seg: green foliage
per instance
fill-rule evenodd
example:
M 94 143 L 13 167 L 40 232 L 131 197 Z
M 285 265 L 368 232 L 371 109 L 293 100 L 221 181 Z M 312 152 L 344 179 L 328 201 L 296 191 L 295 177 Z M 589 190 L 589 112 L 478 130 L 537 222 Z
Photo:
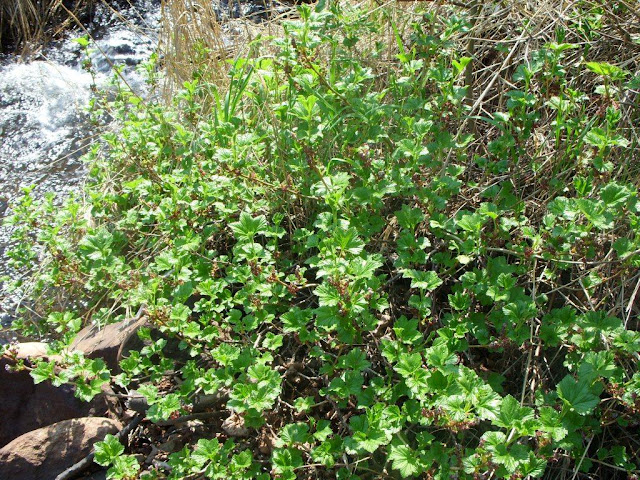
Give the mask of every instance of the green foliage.
M 87 320 L 100 324 L 117 321 L 143 306 L 152 328 L 139 331 L 144 347 L 121 361 L 121 373 L 110 375 L 103 363 L 68 352 L 55 362 L 39 362 L 31 373 L 36 381 L 74 382 L 80 397 L 90 399 L 106 381 L 122 391 L 136 389 L 148 402 L 147 421 L 160 423 L 189 414 L 198 395 L 219 395 L 224 413 L 240 420 L 250 436 L 234 436 L 220 429 L 216 438 L 192 438 L 169 458 L 161 478 L 441 478 L 539 478 L 551 471 L 638 472 L 637 435 L 630 434 L 640 421 L 639 328 L 634 302 L 640 244 L 640 207 L 631 156 L 638 135 L 621 116 L 622 97 L 632 86 L 627 72 L 610 63 L 569 61 L 566 55 L 582 46 L 560 39 L 530 53 L 513 71 L 498 102 L 486 104 L 473 129 L 465 128 L 470 117 L 464 71 L 475 63 L 453 39 L 471 26 L 469 18 L 451 13 L 441 20 L 426 14 L 398 20 L 385 6 L 370 10 L 333 4 L 329 7 L 301 5 L 299 20 L 285 23 L 284 37 L 257 41 L 252 56 L 234 61 L 227 93 L 195 77 L 170 105 L 146 104 L 124 90 L 105 106 L 122 124 L 88 155 L 92 178 L 82 208 L 73 199 L 59 209 L 49 197 L 37 203 L 28 190 L 11 217 L 18 243 L 12 254 L 15 267 L 33 269 L 38 255 L 46 259 L 29 286 L 41 317 L 16 323 L 25 333 L 50 335 L 61 352 Z M 110 466 L 109 478 L 135 478 L 141 466 L 113 436 L 96 445 L 96 462 Z M 75 299 L 74 308 L 59 309 L 50 291 Z M 271 447 L 256 450 L 255 438 L 271 437 Z M 391 30 L 393 44 L 374 40 Z M 578 79 L 591 78 L 588 89 Z
M 136 478 L 141 466 L 133 455 L 123 455 L 124 451 L 124 447 L 114 435 L 107 434 L 103 441 L 96 443 L 94 447 L 95 456 L 94 461 L 100 465 L 105 466 L 110 466 L 107 473 L 107 479 L 124 480 Z

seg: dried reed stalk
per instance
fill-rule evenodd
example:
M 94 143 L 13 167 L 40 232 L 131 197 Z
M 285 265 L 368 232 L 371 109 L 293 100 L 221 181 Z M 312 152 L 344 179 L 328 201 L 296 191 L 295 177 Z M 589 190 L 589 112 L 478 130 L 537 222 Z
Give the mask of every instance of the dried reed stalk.
M 223 90 L 227 84 L 231 60 L 247 53 L 250 43 L 260 35 L 273 35 L 282 31 L 276 12 L 266 11 L 264 17 L 269 19 L 260 21 L 254 17 L 229 18 L 221 19 L 214 2 L 195 0 L 162 0 L 162 16 L 163 22 L 160 38 L 160 51 L 162 52 L 163 66 L 166 75 L 165 96 L 168 98 L 186 82 L 198 77 L 199 81 L 217 85 Z
M 65 14 L 66 9 L 73 11 L 77 16 L 93 7 L 94 0 L 75 0 L 71 7 L 64 5 L 64 0 L 5 0 L 0 3 L 0 45 L 3 50 L 11 50 L 22 54 L 31 53 L 38 50 L 48 39 L 56 36 L 67 29 L 72 25 L 73 20 Z

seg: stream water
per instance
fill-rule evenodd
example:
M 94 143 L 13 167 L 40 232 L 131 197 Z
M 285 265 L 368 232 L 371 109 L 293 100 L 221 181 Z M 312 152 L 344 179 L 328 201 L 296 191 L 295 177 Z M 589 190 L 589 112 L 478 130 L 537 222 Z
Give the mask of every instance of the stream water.
M 85 56 L 81 46 L 73 40 L 80 32 L 70 32 L 68 38 L 50 45 L 35 58 L 30 60 L 9 56 L 0 57 L 0 223 L 10 212 L 10 204 L 21 194 L 22 188 L 33 185 L 37 195 L 52 191 L 63 195 L 71 189 L 79 188 L 85 173 L 81 157 L 97 133 L 90 123 L 86 109 L 91 96 L 92 76 L 81 67 Z M 115 11 L 100 3 L 92 24 L 86 27 L 96 42 L 90 47 L 96 51 L 90 56 L 98 88 L 107 88 L 113 65 L 124 65 L 127 82 L 135 90 L 144 88 L 143 78 L 136 72 L 136 66 L 148 58 L 157 46 L 157 34 L 160 17 L 160 0 L 139 0 L 133 6 Z M 25 272 L 11 271 L 6 254 L 11 232 L 7 226 L 0 226 L 0 278 L 7 276 L 13 278 Z M 0 282 L 0 322 L 5 325 L 11 321 L 17 298 L 6 294 L 6 285 Z M 8 339 L 0 331 L 0 343 Z

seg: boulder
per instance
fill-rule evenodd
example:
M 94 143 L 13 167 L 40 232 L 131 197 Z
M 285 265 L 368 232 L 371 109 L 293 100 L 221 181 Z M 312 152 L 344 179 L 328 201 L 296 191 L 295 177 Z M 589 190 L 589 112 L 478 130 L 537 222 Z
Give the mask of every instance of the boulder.
M 70 347 L 71 351 L 77 350 L 83 352 L 87 358 L 102 358 L 112 371 L 118 371 L 118 363 L 122 354 L 131 348 L 133 343 L 136 347 L 140 343 L 136 333 L 138 329 L 146 323 L 147 317 L 136 317 L 119 322 L 107 325 L 100 328 L 96 325 L 90 325 L 81 330 L 76 336 Z
M 96 417 L 83 417 L 59 422 L 27 433 L 17 438 L 0 449 L 0 480 L 53 480 L 62 472 L 82 459 L 90 453 L 95 443 L 103 439 L 107 433 L 116 434 L 121 428 L 121 424 L 114 420 Z
M 16 352 L 16 358 L 24 360 L 31 359 L 36 360 L 41 358 L 43 359 L 47 359 L 47 353 L 48 347 L 46 343 L 42 342 L 24 342 L 13 345 L 10 349 Z
M 49 425 L 56 422 L 73 418 L 95 415 L 104 416 L 108 409 L 104 396 L 97 397 L 90 403 L 83 402 L 74 396 L 74 388 L 68 384 L 56 388 L 49 382 L 45 382 L 35 385 L 27 370 L 15 371 L 10 370 L 15 363 L 13 359 L 24 360 L 26 364 L 31 365 L 39 358 L 43 358 L 46 354 L 46 344 L 35 342 L 16 344 L 12 349 L 18 355 L 0 357 L 0 448 L 17 437 L 32 430 Z

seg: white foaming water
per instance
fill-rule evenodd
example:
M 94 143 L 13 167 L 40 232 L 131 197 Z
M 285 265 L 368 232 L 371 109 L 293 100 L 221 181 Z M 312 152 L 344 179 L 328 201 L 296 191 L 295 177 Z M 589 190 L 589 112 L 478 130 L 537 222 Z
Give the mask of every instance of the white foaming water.
M 76 34 L 47 48 L 43 56 L 47 61 L 41 60 L 24 63 L 16 62 L 0 66 L 0 201 L 14 197 L 21 186 L 36 184 L 38 191 L 60 191 L 59 187 L 77 184 L 82 172 L 79 160 L 82 148 L 95 133 L 89 121 L 86 109 L 91 97 L 91 86 L 95 79 L 99 89 L 106 88 L 114 66 L 125 66 L 122 75 L 128 84 L 138 93 L 144 92 L 144 79 L 136 73 L 135 67 L 150 56 L 156 47 L 156 34 L 160 18 L 159 0 L 136 0 L 130 8 L 116 12 L 100 3 L 94 24 L 87 27 L 94 32 L 95 42 L 89 45 L 91 63 L 96 79 L 82 68 L 84 53 L 81 46 L 72 40 Z M 56 177 L 61 172 L 64 178 L 61 184 L 57 184 Z M 0 203 L 0 216 L 4 213 Z
M 55 174 L 77 169 L 79 165 L 73 153 L 82 141 L 82 124 L 86 122 L 87 116 L 84 110 L 89 101 L 92 78 L 88 73 L 63 65 L 41 61 L 22 64 L 11 64 L 0 69 L 0 155 L 0 183 L 4 196 L 11 197 L 23 186 L 48 180 L 55 181 Z

